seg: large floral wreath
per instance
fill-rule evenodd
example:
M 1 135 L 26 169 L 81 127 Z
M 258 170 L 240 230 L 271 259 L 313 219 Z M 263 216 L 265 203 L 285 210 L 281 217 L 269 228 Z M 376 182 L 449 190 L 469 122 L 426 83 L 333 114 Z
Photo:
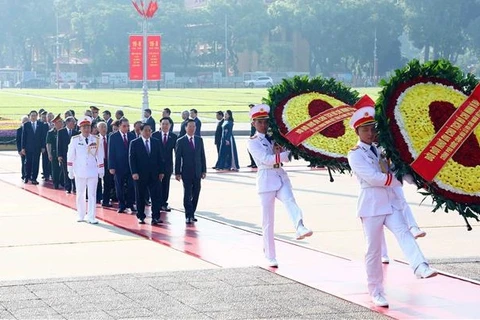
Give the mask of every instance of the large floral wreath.
M 317 166 L 325 166 L 332 170 L 341 172 L 350 171 L 347 158 L 348 151 L 354 146 L 357 140 L 355 132 L 349 129 L 349 118 L 334 124 L 305 140 L 298 145 L 292 144 L 286 137 L 294 128 L 324 111 L 348 105 L 353 105 L 358 99 L 358 92 L 354 91 L 333 79 L 318 77 L 311 79 L 307 77 L 295 77 L 291 79 L 284 79 L 283 82 L 270 88 L 268 98 L 263 101 L 271 106 L 270 117 L 270 126 L 275 141 L 289 149 L 295 159 L 302 158 Z
M 425 190 L 422 194 L 432 197 L 435 204 L 433 212 L 443 207 L 446 212 L 450 210 L 457 211 L 465 218 L 470 217 L 479 221 L 480 205 L 480 126 L 476 128 L 454 155 L 448 160 L 432 181 L 428 181 L 410 167 L 412 163 L 432 140 L 435 135 L 450 117 L 468 97 L 472 93 L 478 82 L 472 74 L 465 75 L 448 61 L 441 60 L 421 64 L 415 59 L 402 69 L 396 71 L 394 76 L 388 81 L 381 81 L 383 88 L 376 106 L 376 114 L 379 130 L 379 142 L 386 150 L 387 156 L 391 158 L 397 170 L 397 176 L 401 177 L 406 174 L 412 174 L 418 187 Z M 472 229 L 467 221 L 468 229 Z

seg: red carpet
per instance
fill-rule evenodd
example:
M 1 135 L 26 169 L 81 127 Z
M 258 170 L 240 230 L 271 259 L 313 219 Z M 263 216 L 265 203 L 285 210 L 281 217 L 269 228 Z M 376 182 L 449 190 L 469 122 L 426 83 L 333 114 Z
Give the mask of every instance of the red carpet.
M 391 308 L 374 308 L 367 293 L 366 278 L 363 261 L 353 261 L 321 252 L 277 239 L 277 251 L 280 267 L 271 271 L 291 279 L 385 314 L 398 319 L 445 319 L 476 318 L 480 317 L 480 284 L 442 275 L 431 279 L 417 280 L 408 266 L 398 262 L 394 262 L 385 267 L 385 288 Z M 162 218 L 165 223 L 158 227 L 138 224 L 135 216 L 123 214 L 119 216 L 114 209 L 97 208 L 97 218 L 116 226 L 222 267 L 239 267 L 262 264 L 262 240 L 258 234 L 198 216 L 199 220 L 195 226 L 189 227 L 185 225 L 183 212 L 173 211 Z M 1 176 L 3 181 L 55 202 L 71 208 L 75 208 L 75 195 L 66 195 L 64 191 L 29 184 L 24 186 L 15 174 Z M 76 216 L 72 215 L 72 224 Z

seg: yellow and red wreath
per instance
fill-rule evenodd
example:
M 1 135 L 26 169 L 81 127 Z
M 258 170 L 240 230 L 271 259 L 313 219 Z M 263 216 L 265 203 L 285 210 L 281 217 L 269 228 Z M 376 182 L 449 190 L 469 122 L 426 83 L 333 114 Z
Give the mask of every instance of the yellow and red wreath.
M 473 75 L 466 75 L 447 61 L 440 60 L 421 64 L 416 60 L 409 63 L 405 68 L 396 71 L 395 75 L 387 82 L 382 82 L 383 88 L 376 106 L 376 116 L 379 128 L 379 141 L 384 147 L 398 170 L 399 176 L 409 173 L 413 174 L 418 186 L 426 190 L 423 194 L 431 196 L 436 204 L 434 211 L 442 207 L 447 211 L 452 210 L 457 211 L 465 217 L 471 217 L 478 221 L 480 209 L 480 127 L 472 128 L 471 133 L 465 136 L 459 147 L 445 157 L 450 156 L 439 170 L 428 180 L 423 173 L 431 169 L 427 165 L 415 166 L 421 156 L 427 154 L 433 157 L 442 152 L 433 143 L 440 134 L 439 131 L 455 118 L 462 120 L 449 129 L 451 137 L 445 134 L 447 143 L 439 139 L 443 148 L 452 151 L 455 142 L 454 138 L 474 120 L 478 119 L 473 108 L 468 117 L 459 117 L 460 108 L 473 92 L 478 83 Z
M 305 77 L 296 77 L 285 80 L 280 84 L 269 89 L 269 97 L 265 102 L 271 106 L 270 125 L 275 141 L 287 147 L 297 159 L 301 157 L 315 165 L 320 165 L 342 172 L 350 170 L 347 159 L 348 150 L 358 141 L 354 131 L 349 129 L 348 123 L 350 118 L 348 108 L 358 100 L 358 93 L 338 82 L 333 79 L 327 79 L 320 77 L 312 79 Z M 317 124 L 324 123 L 324 129 L 301 139 L 295 144 L 290 137 L 295 130 L 304 126 L 305 130 L 298 131 L 304 134 Z M 331 121 L 335 117 L 341 119 L 330 125 L 317 116 L 329 115 Z

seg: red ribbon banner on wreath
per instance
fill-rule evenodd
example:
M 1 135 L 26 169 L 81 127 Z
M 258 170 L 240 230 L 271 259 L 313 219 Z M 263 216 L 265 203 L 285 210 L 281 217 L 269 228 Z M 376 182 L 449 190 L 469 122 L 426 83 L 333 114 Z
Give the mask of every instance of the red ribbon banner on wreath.
M 432 181 L 446 163 L 458 150 L 480 123 L 480 85 L 477 86 L 469 97 L 450 117 L 416 159 L 411 164 L 412 169 L 427 181 Z
M 320 113 L 314 117 L 302 123 L 287 133 L 284 137 L 291 143 L 296 146 L 300 145 L 303 142 L 312 136 L 324 130 L 332 125 L 342 121 L 351 117 L 356 110 L 355 108 L 347 105 L 341 106 L 326 110 Z

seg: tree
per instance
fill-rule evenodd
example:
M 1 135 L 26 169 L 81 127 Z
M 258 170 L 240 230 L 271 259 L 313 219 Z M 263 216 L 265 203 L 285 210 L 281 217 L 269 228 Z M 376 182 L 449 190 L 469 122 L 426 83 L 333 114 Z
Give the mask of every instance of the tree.
M 477 0 L 463 0 L 459 1 L 441 0 L 404 0 L 407 28 L 410 38 L 416 47 L 424 50 L 424 61 L 440 58 L 448 59 L 454 63 L 457 61 L 458 55 L 464 53 L 467 43 L 466 33 L 465 30 L 473 19 L 480 13 Z
M 0 34 L 0 44 L 1 56 L 0 61 L 2 65 L 17 66 L 27 70 L 33 70 L 33 66 L 32 62 L 35 60 L 46 62 L 49 54 L 48 39 L 54 32 L 55 20 L 55 16 L 53 8 L 53 0 L 38 1 L 30 0 L 25 1 L 4 1 L 0 2 Z
M 209 21 L 213 27 L 211 35 L 211 39 L 217 43 L 225 43 L 225 24 L 227 27 L 227 48 L 228 52 L 229 66 L 234 70 L 234 74 L 238 74 L 238 53 L 242 51 L 258 51 L 262 46 L 265 37 L 269 31 L 270 25 L 264 0 L 246 0 L 242 1 L 232 0 L 210 0 L 206 9 Z

